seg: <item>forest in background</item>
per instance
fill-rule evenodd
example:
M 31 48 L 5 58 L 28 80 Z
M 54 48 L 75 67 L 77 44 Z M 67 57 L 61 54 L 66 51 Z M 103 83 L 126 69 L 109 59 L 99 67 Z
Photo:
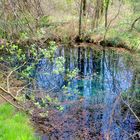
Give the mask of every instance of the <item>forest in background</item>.
M 27 0 L 23 1 L 17 0 L 2 0 L 0 3 L 0 36 L 1 38 L 13 41 L 25 40 L 29 39 L 30 40 L 39 40 L 45 38 L 45 40 L 50 39 L 58 41 L 62 40 L 63 42 L 67 42 L 71 40 L 87 40 L 87 42 L 94 42 L 98 43 L 107 38 L 108 42 L 107 44 L 111 44 L 113 46 L 128 46 L 131 48 L 139 48 L 139 35 L 140 29 L 139 25 L 140 19 L 140 0 Z

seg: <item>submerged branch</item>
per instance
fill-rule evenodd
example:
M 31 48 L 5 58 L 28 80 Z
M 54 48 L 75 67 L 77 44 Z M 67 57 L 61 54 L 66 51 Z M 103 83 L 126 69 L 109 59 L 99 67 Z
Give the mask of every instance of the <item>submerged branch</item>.
M 139 118 L 133 110 L 131 106 L 130 108 L 130 105 L 122 99 L 122 96 L 121 98 L 123 102 L 129 109 L 135 117 L 140 124 L 140 119 Z

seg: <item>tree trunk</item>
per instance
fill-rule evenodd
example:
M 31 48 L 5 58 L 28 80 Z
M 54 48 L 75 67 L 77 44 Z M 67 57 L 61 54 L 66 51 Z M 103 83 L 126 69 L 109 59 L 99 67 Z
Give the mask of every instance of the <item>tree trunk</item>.
M 83 0 L 81 0 L 80 7 L 79 22 L 79 37 L 81 37 L 82 29 L 82 19 L 83 7 Z
M 86 7 L 87 1 L 85 0 L 83 0 L 83 16 L 86 16 Z
M 111 0 L 106 0 L 105 3 L 105 28 L 107 28 L 108 20 L 108 9 L 110 1 Z
M 96 0 L 95 9 L 95 11 L 93 19 L 94 19 L 93 22 L 92 29 L 97 28 L 99 23 L 99 19 L 102 17 L 104 10 L 104 1 L 102 0 Z

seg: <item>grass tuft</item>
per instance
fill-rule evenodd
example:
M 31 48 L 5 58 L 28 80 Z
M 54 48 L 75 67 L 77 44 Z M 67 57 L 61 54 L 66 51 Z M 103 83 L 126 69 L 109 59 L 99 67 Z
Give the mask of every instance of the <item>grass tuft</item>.
M 1 105 L 0 106 L 0 140 L 36 140 L 34 133 L 34 131 L 29 122 L 29 120 L 25 113 L 20 112 L 16 112 L 16 110 L 11 105 L 7 104 L 3 104 Z

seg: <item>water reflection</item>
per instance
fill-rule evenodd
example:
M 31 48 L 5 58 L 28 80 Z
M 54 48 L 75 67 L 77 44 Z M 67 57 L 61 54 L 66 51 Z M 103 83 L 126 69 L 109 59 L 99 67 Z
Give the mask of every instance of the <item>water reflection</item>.
M 80 91 L 80 95 L 84 98 L 78 105 L 73 104 L 72 106 L 68 105 L 64 105 L 65 108 L 62 114 L 60 116 L 62 117 L 71 115 L 73 116 L 68 119 L 72 120 L 69 122 L 68 120 L 64 122 L 62 126 L 65 127 L 65 131 L 56 130 L 62 135 L 55 136 L 57 132 L 51 132 L 51 136 L 52 137 L 48 138 L 53 140 L 57 139 L 68 140 L 84 139 L 88 140 L 93 139 L 106 139 L 117 140 L 124 140 L 128 138 L 129 134 L 133 133 L 135 129 L 135 120 L 133 116 L 128 111 L 126 115 L 122 110 L 122 105 L 120 99 L 120 94 L 128 90 L 129 89 L 133 90 L 135 85 L 136 78 L 136 74 L 132 67 L 128 65 L 126 61 L 125 56 L 112 50 L 104 50 L 106 49 L 99 50 L 88 47 L 86 48 L 71 48 L 61 47 L 56 51 L 56 56 L 63 56 L 65 59 L 65 71 L 62 75 L 57 75 L 52 72 L 55 68 L 54 64 L 45 59 L 40 62 L 36 70 L 37 84 L 39 88 L 47 89 L 45 90 L 51 89 L 55 92 L 61 91 L 63 86 L 67 84 L 65 80 L 66 69 L 72 70 L 77 67 L 79 70 L 78 77 L 74 78 L 70 85 L 71 91 L 71 98 L 66 98 L 76 102 L 77 96 L 72 91 L 76 90 Z M 80 115 L 79 119 L 79 123 L 75 120 L 77 116 L 75 116 L 76 110 L 74 112 L 73 108 L 80 107 L 80 113 L 82 116 L 82 120 Z M 58 96 L 63 101 L 67 99 L 62 98 L 60 92 Z M 99 109 L 94 108 L 95 105 L 100 105 Z M 76 132 L 68 131 L 71 127 Z M 74 135 L 80 131 L 79 133 L 83 133 L 84 135 L 80 134 Z M 45 140 L 48 139 L 45 135 Z M 72 122 L 77 124 L 73 125 Z M 78 125 L 80 128 L 79 130 Z

